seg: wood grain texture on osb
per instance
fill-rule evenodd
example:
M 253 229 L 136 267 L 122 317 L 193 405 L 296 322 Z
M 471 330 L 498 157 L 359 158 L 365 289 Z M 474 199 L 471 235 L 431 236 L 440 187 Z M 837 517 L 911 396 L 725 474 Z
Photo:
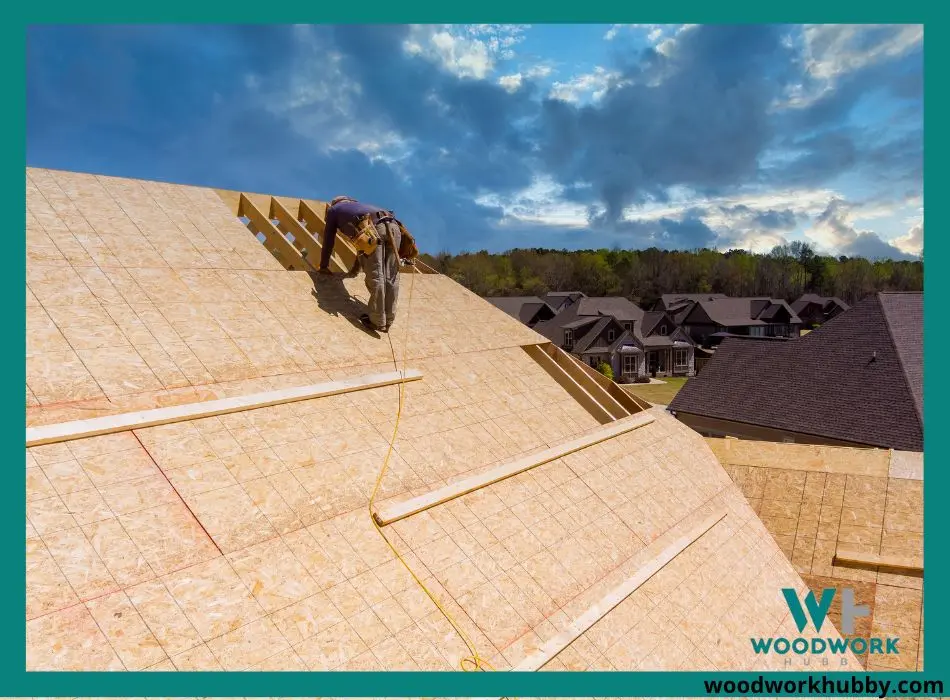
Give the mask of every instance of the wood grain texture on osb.
M 146 668 L 170 665 L 177 669 L 452 669 L 470 652 L 375 532 L 365 504 L 384 455 L 394 391 L 314 400 L 284 410 L 269 409 L 28 450 L 28 655 L 30 668 Z M 805 587 L 699 437 L 661 413 L 655 423 L 387 528 L 398 550 L 473 640 L 479 651 L 501 669 L 516 664 L 712 509 L 727 507 L 729 515 L 545 668 L 773 668 L 777 662 L 752 654 L 747 635 L 792 631 L 780 587 Z M 406 432 L 382 489 L 385 499 L 424 491 L 454 475 L 563 438 L 572 430 L 595 428 L 582 411 L 556 400 L 537 411 L 546 418 L 561 405 L 561 419 L 528 427 L 515 393 L 495 399 L 499 418 L 478 422 L 468 411 L 481 402 L 473 397 L 507 378 L 503 373 L 492 382 L 474 382 L 456 390 L 422 385 L 407 401 Z M 496 368 L 545 384 L 512 356 L 498 356 Z M 439 410 L 452 396 L 470 403 Z M 552 399 L 564 391 L 555 385 L 543 392 Z
M 875 566 L 836 565 L 834 555 L 838 549 L 918 560 L 923 559 L 923 479 L 921 454 L 884 450 L 810 446 L 710 438 L 706 440 L 793 565 L 817 596 L 825 587 L 854 587 L 859 605 L 868 605 L 873 615 L 862 622 L 858 633 L 897 636 L 901 639 L 899 656 L 865 655 L 862 661 L 870 669 L 921 669 L 922 659 L 922 578 Z M 832 607 L 833 620 L 841 609 Z
M 367 504 L 392 440 L 399 398 L 394 386 L 27 449 L 27 663 L 29 670 L 454 669 L 471 652 L 375 530 Z M 390 371 L 404 355 L 425 379 L 405 387 L 403 411 L 379 504 L 426 493 L 447 483 L 598 429 L 599 422 L 520 348 L 541 338 L 449 279 L 436 275 L 413 275 L 412 300 L 404 278 L 402 305 L 390 341 L 368 336 L 352 320 L 366 294 L 361 279 L 321 281 L 282 269 L 212 190 L 31 169 L 27 172 L 28 317 L 27 399 L 31 422 L 49 422 Z M 395 548 L 471 638 L 479 653 L 502 670 L 516 664 L 711 512 L 729 513 L 544 668 L 783 669 L 785 660 L 752 654 L 749 635 L 797 633 L 779 589 L 806 586 L 702 438 L 663 412 L 654 410 L 655 422 L 442 505 L 385 529 Z
M 27 170 L 27 387 L 28 423 L 34 425 L 231 396 L 364 374 L 370 366 L 393 370 L 392 350 L 385 337 L 371 337 L 355 321 L 369 296 L 361 279 L 314 279 L 305 272 L 288 273 L 236 218 L 213 190 L 45 170 Z M 498 316 L 492 306 L 453 282 L 438 275 L 414 276 L 411 302 L 407 275 L 393 335 L 401 358 L 408 347 L 407 358 L 446 356 L 538 342 L 541 338 L 515 320 Z

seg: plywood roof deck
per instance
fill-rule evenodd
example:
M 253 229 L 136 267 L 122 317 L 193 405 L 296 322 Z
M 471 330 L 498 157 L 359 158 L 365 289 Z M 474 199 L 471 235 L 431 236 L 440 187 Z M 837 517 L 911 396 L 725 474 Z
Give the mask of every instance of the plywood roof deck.
M 31 670 L 452 669 L 470 652 L 377 533 L 366 506 L 394 429 L 399 390 L 390 386 L 46 445 L 27 449 L 27 663 Z M 367 295 L 360 279 L 316 283 L 307 273 L 286 271 L 238 220 L 216 191 L 29 168 L 27 175 L 27 423 L 35 426 L 363 376 L 397 369 L 393 354 L 424 377 L 405 388 L 405 406 L 380 504 L 398 502 L 601 429 L 600 422 L 522 348 L 545 340 L 444 276 L 420 274 L 404 279 L 403 300 L 390 340 L 367 335 L 352 319 Z M 659 410 L 651 423 L 406 518 L 385 529 L 395 547 L 497 668 L 513 668 L 716 511 L 727 515 L 544 666 L 551 668 L 734 669 L 783 668 L 784 659 L 755 656 L 748 642 L 749 634 L 797 633 L 779 589 L 806 585 L 702 439 Z
M 871 670 L 922 669 L 923 627 L 923 453 L 709 438 L 707 442 L 806 583 L 819 595 L 822 588 L 853 586 L 858 597 L 871 608 L 872 616 L 863 620 L 859 632 L 901 637 L 900 655 L 867 657 L 861 660 Z M 835 620 L 841 609 L 833 606 L 831 614 Z

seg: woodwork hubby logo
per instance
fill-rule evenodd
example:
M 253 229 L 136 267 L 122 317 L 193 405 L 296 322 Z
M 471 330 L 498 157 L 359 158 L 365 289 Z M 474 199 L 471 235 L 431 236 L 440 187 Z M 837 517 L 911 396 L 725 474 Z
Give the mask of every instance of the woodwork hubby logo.
M 824 588 L 819 601 L 813 592 L 809 590 L 803 606 L 794 588 L 783 588 L 782 592 L 799 632 L 804 633 L 810 618 L 817 636 L 789 638 L 785 637 L 755 638 L 750 639 L 754 652 L 760 654 L 797 655 L 841 655 L 842 665 L 846 665 L 845 654 L 849 651 L 858 657 L 867 653 L 879 655 L 884 654 L 898 654 L 898 637 L 869 637 L 855 636 L 855 619 L 870 616 L 869 606 L 856 604 L 854 588 Z M 841 591 L 841 638 L 818 637 L 836 594 Z

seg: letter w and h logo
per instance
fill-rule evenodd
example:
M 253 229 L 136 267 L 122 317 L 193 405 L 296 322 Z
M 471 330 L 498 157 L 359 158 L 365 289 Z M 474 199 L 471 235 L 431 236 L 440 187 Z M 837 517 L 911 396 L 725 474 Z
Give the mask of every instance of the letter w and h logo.
M 795 589 L 783 588 L 782 592 L 799 631 L 803 632 L 810 617 L 815 627 L 816 632 L 820 632 L 822 626 L 826 618 L 836 592 L 834 588 L 823 589 L 820 600 L 817 600 L 813 591 L 809 591 L 805 599 L 808 616 L 799 599 Z M 869 616 L 869 607 L 865 605 L 856 605 L 853 588 L 845 588 L 841 590 L 842 596 L 841 631 L 842 635 L 854 635 L 855 623 L 855 618 Z

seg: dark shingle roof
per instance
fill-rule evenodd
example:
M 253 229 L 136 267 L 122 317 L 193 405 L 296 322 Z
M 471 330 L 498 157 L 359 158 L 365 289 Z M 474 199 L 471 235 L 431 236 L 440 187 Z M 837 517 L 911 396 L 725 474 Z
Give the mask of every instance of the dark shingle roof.
M 922 294 L 880 293 L 867 298 L 803 338 L 782 343 L 764 343 L 727 337 L 700 375 L 686 383 L 669 406 L 671 410 L 774 428 L 878 447 L 916 451 L 923 451 L 922 396 Z
M 574 322 L 579 320 L 577 312 L 579 304 L 574 304 L 557 313 L 557 315 L 546 321 L 542 321 L 534 327 L 535 331 L 555 343 L 560 344 L 563 340 L 563 329 L 569 327 L 575 327 Z
M 544 296 L 543 300 L 556 311 L 560 311 L 565 305 L 572 304 L 577 300 L 586 296 L 583 292 L 577 291 L 567 291 L 563 292 L 549 292 Z
M 517 296 L 515 297 L 485 297 L 486 300 L 510 316 L 518 318 L 523 305 L 530 302 L 539 303 L 543 302 L 538 296 Z
M 572 352 L 581 353 L 589 351 L 600 352 L 608 352 L 608 348 L 604 347 L 591 347 L 592 343 L 596 341 L 599 335 L 603 330 L 613 319 L 610 317 L 603 317 L 596 321 L 584 336 L 575 342 Z
M 923 295 L 919 293 L 884 293 L 879 295 L 883 311 L 906 377 L 909 388 L 913 396 L 918 415 L 922 421 L 923 413 Z
M 806 308 L 809 304 L 817 304 L 824 308 L 830 303 L 834 303 L 843 310 L 847 310 L 851 307 L 838 297 L 824 297 L 814 294 L 804 294 L 791 304 L 792 310 L 797 314 Z
M 520 296 L 518 297 L 486 297 L 485 299 L 502 311 L 524 323 L 528 323 L 546 304 L 543 300 L 536 296 Z M 551 309 L 551 314 L 555 313 L 554 309 Z
M 802 322 L 785 301 L 760 297 L 756 298 L 726 298 L 699 301 L 698 303 L 710 318 L 716 323 L 725 327 L 765 325 L 763 321 L 759 320 L 760 316 L 770 317 L 778 307 L 786 308 L 790 316 L 790 323 L 795 324 Z
M 599 315 L 615 317 L 618 321 L 638 321 L 642 319 L 645 312 L 638 306 L 624 297 L 588 297 L 580 300 L 576 305 L 578 309 L 577 313 L 581 316 L 595 316 Z
M 645 312 L 645 313 L 640 326 L 641 331 L 643 335 L 648 335 L 666 315 L 664 312 L 655 311 Z
M 576 322 L 586 319 L 593 321 L 602 316 L 612 316 L 621 321 L 640 321 L 644 314 L 643 310 L 628 300 L 622 297 L 584 297 L 572 305 L 560 311 L 555 317 L 537 324 L 533 329 L 543 336 L 556 343 L 561 344 L 563 337 L 563 329 L 583 325 Z
M 665 309 L 669 310 L 671 305 L 679 305 L 683 303 L 703 300 L 707 300 L 725 298 L 726 294 L 712 293 L 691 293 L 683 294 L 673 293 L 671 294 L 661 294 L 661 300 Z

